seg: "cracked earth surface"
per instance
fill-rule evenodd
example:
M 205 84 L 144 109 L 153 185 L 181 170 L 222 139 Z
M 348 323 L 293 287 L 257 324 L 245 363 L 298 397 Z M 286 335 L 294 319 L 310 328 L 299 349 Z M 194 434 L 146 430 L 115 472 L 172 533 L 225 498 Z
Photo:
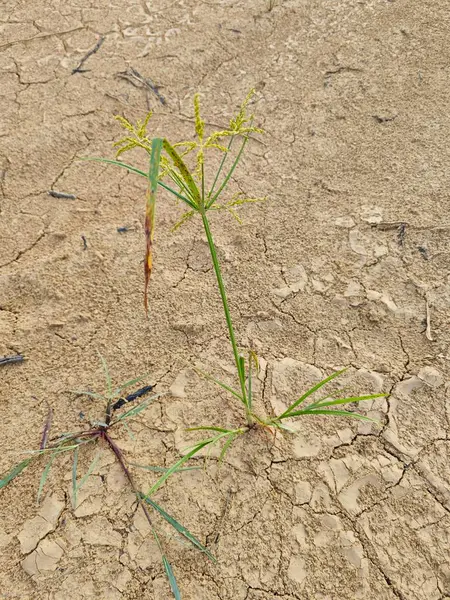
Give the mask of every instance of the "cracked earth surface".
M 254 431 L 236 442 L 220 471 L 213 457 L 207 469 L 180 474 L 158 493 L 158 500 L 217 555 L 217 566 L 180 542 L 160 523 L 164 540 L 185 600 L 448 600 L 450 596 L 450 534 L 449 239 L 448 190 L 450 186 L 448 84 L 450 14 L 446 1 L 366 0 L 279 0 L 271 11 L 267 0 L 55 1 L 51 3 L 2 0 L 0 18 L 0 356 L 22 352 L 28 361 L 1 369 L 2 435 L 0 441 L 0 472 L 16 461 L 19 449 L 36 448 L 49 405 L 54 409 L 54 431 L 74 430 L 81 411 L 88 419 L 100 416 L 96 404 L 69 391 L 80 388 L 103 389 L 97 349 L 105 356 L 118 383 L 147 371 L 169 395 L 153 405 L 133 426 L 134 442 L 125 435 L 118 441 L 137 464 L 171 465 L 191 438 L 184 428 L 193 424 L 240 425 L 241 413 L 225 394 L 194 375 L 194 363 L 231 382 L 233 367 L 206 245 L 199 223 L 192 221 L 172 235 L 180 208 L 160 195 L 149 321 L 143 312 L 143 185 L 138 178 L 93 163 L 79 163 L 77 156 L 112 156 L 111 142 L 120 135 L 115 113 L 135 120 L 154 108 L 153 131 L 175 141 L 192 135 L 192 94 L 201 92 L 206 121 L 223 126 L 252 85 L 256 87 L 257 124 L 268 132 L 260 141 L 251 141 L 232 190 L 269 198 L 265 204 L 241 208 L 243 226 L 221 214 L 211 222 L 224 268 L 239 344 L 253 347 L 261 358 L 258 388 L 261 411 L 278 410 L 303 389 L 340 366 L 351 365 L 340 385 L 354 392 L 389 392 L 389 397 L 359 406 L 381 425 L 322 419 L 297 422 L 298 436 L 273 440 Z M 1 597 L 40 599 L 170 599 L 155 543 L 112 456 L 105 453 L 80 494 L 77 510 L 70 509 L 70 458 L 53 472 L 42 506 L 34 505 L 40 470 L 35 464 L 3 491 L 0 499 Z M 118 75 L 131 67 L 156 82 L 165 101 Z M 102 37 L 104 41 L 83 65 L 85 72 L 71 73 Z M 49 189 L 75 195 L 76 199 L 52 198 Z M 91 460 L 88 450 L 80 460 L 85 469 Z M 150 478 L 137 474 L 144 487 Z

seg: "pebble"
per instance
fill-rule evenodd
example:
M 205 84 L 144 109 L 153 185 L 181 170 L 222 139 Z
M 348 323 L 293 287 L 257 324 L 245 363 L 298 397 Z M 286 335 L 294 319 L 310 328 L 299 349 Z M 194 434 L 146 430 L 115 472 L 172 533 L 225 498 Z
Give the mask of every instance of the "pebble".
M 335 225 L 342 228 L 347 228 L 349 229 L 355 226 L 355 222 L 353 218 L 351 216 L 347 215 L 347 216 L 338 217 L 335 221 Z
M 444 379 L 441 373 L 435 368 L 430 366 L 426 366 L 421 369 L 418 374 L 418 378 L 425 382 L 430 386 L 434 388 L 440 387 L 444 383 Z
M 360 218 L 367 223 L 374 225 L 381 223 L 383 219 L 382 214 L 382 210 L 378 207 L 364 207 Z

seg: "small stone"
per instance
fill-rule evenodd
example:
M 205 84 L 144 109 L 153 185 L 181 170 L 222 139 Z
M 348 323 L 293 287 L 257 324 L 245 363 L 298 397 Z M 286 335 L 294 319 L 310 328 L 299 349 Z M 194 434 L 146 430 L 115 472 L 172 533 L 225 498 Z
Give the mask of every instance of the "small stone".
M 375 290 L 367 290 L 367 299 L 371 301 L 375 301 L 379 300 L 382 296 L 383 295 L 379 292 Z
M 349 232 L 349 244 L 352 251 L 362 256 L 367 257 L 367 252 L 364 246 L 361 242 L 362 236 L 358 229 L 354 229 Z
M 335 221 L 335 225 L 342 228 L 347 228 L 349 229 L 355 226 L 355 222 L 353 218 L 351 216 L 347 215 L 347 216 L 338 217 Z
M 306 539 L 307 537 L 306 530 L 303 524 L 299 523 L 293 527 L 292 532 L 296 540 L 301 546 L 306 547 L 307 543 Z
M 407 395 L 415 390 L 420 389 L 423 385 L 423 381 L 414 375 L 411 377 L 407 377 L 409 378 L 402 381 L 396 384 L 395 391 Z
M 59 328 L 65 326 L 66 324 L 66 322 L 61 320 L 54 320 L 49 322 L 49 327 L 55 328 Z
M 298 583 L 303 583 L 307 575 L 306 567 L 306 563 L 304 559 L 300 557 L 293 557 L 290 562 L 288 573 L 288 577 L 292 580 Z
M 361 215 L 361 220 L 373 225 L 381 223 L 383 219 L 382 216 L 382 212 L 380 208 L 376 207 L 365 207 Z
M 260 321 L 257 324 L 259 329 L 262 331 L 267 333 L 279 331 L 283 329 L 283 325 L 279 319 L 272 319 L 274 320 Z
M 386 245 L 380 244 L 381 245 L 376 245 L 374 248 L 374 256 L 377 258 L 379 258 L 388 254 L 388 248 Z
M 276 288 L 272 290 L 272 293 L 277 296 L 283 299 L 287 298 L 292 292 L 291 288 L 286 286 L 281 288 Z
M 0 548 L 4 548 L 5 547 L 12 541 L 13 537 L 12 535 L 9 535 L 5 533 L 6 532 L 0 530 Z
M 331 536 L 329 531 L 324 530 L 319 532 L 314 536 L 314 545 L 317 547 L 326 547 L 330 545 L 333 541 L 333 537 Z
M 316 292 L 322 293 L 326 291 L 327 287 L 322 281 L 313 278 L 311 281 L 313 287 Z
M 429 385 L 429 386 L 434 388 L 439 387 L 444 384 L 444 379 L 441 373 L 435 368 L 430 366 L 426 366 L 421 369 L 418 374 L 419 379 L 420 379 Z
M 383 293 L 380 299 L 380 301 L 386 305 L 386 306 L 390 311 L 395 313 L 398 309 L 397 305 L 395 303 L 390 297 L 387 293 Z
M 300 289 L 304 288 L 308 280 L 308 276 L 306 271 L 303 265 L 299 264 L 294 266 L 287 269 L 283 269 L 283 273 L 288 284 L 290 286 L 294 284 L 300 285 Z
M 187 394 L 186 393 L 185 389 L 188 382 L 188 379 L 186 370 L 182 370 L 177 376 L 173 382 L 169 389 L 169 393 L 174 397 L 179 398 L 185 398 Z
M 296 504 L 304 504 L 309 502 L 311 498 L 312 493 L 311 486 L 308 481 L 301 481 L 296 484 L 295 489 L 295 498 Z
M 344 293 L 345 298 L 346 297 L 350 297 L 359 296 L 363 295 L 363 289 L 361 285 L 358 281 L 350 281 Z

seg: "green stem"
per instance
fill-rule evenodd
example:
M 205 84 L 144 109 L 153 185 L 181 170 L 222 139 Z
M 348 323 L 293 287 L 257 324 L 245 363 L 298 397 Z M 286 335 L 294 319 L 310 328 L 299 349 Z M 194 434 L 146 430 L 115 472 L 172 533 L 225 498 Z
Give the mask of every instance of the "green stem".
M 228 329 L 229 336 L 232 347 L 239 378 L 242 396 L 243 401 L 246 407 L 246 415 L 249 425 L 253 422 L 251 413 L 248 404 L 245 382 L 245 372 L 243 371 L 231 317 L 225 288 L 219 263 L 216 249 L 210 228 L 204 207 L 199 211 L 202 217 L 203 224 L 209 247 L 215 273 L 223 306 Z

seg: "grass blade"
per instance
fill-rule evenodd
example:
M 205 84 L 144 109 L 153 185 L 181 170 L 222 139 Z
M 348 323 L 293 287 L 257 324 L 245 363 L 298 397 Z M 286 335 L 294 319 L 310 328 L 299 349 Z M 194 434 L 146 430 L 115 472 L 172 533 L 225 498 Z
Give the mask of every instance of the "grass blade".
M 292 404 L 288 408 L 283 414 L 276 418 L 280 419 L 283 418 L 287 418 L 292 412 L 292 410 L 305 401 L 308 397 L 314 393 L 329 382 L 345 372 L 347 368 L 343 369 L 335 372 L 330 375 L 311 388 L 297 400 Z
M 148 286 L 152 270 L 153 256 L 153 243 L 155 223 L 155 213 L 159 171 L 161 151 L 164 141 L 160 138 L 153 138 L 152 143 L 148 180 L 147 199 L 146 203 L 145 222 L 146 251 L 145 260 L 145 276 L 144 305 L 147 314 L 148 312 Z
M 107 383 L 108 393 L 108 399 L 111 398 L 112 392 L 112 381 L 108 367 L 107 363 L 103 356 L 97 351 L 98 354 L 100 358 L 105 377 Z
M 187 428 L 186 431 L 198 431 L 200 430 L 213 431 L 221 433 L 232 433 L 235 431 L 213 426 L 196 426 L 198 427 Z
M 89 477 L 92 473 L 102 454 L 101 452 L 98 452 L 92 461 L 86 473 L 82 478 L 78 484 L 77 486 L 77 490 L 78 492 L 81 488 L 86 482 Z
M 248 141 L 248 136 L 244 136 L 244 138 L 238 153 L 231 167 L 218 190 L 215 194 L 209 201 L 206 207 L 207 210 L 214 204 L 228 183 L 231 177 L 241 158 L 243 152 Z
M 257 354 L 253 350 L 249 350 L 249 354 L 248 361 L 249 359 L 248 378 L 248 410 L 251 411 L 252 407 L 252 362 L 254 362 L 256 375 L 259 369 L 258 360 Z
M 122 384 L 117 388 L 113 391 L 113 398 L 114 398 L 120 395 L 125 389 L 138 383 L 142 381 L 146 378 L 150 376 L 150 374 L 144 374 L 144 375 L 137 377 Z
M 169 178 L 171 179 L 173 183 L 179 187 L 181 191 L 185 192 L 185 196 L 175 191 L 176 196 L 184 201 L 189 207 L 195 211 L 199 210 L 198 209 L 194 201 L 193 201 L 191 192 L 189 188 L 178 173 L 172 168 L 171 168 L 168 173 Z M 174 193 L 174 190 L 165 185 L 162 186 Z
M 227 148 L 228 152 L 225 152 L 223 156 L 217 171 L 212 185 L 210 190 L 208 194 L 208 199 L 211 198 L 211 197 L 213 193 L 219 177 L 221 173 L 227 158 L 228 158 L 231 147 L 234 140 L 235 136 L 231 136 Z
M 155 493 L 165 482 L 170 476 L 178 470 L 180 466 L 201 450 L 203 448 L 209 444 L 213 443 L 213 440 L 219 441 L 218 440 L 226 434 L 222 434 L 213 438 L 209 438 L 197 444 L 185 455 L 180 459 L 162 475 L 150 489 L 146 496 L 145 495 L 144 501 L 148 497 Z
M 238 370 L 238 374 L 241 384 L 241 388 L 246 389 L 245 380 L 246 380 L 245 371 L 245 360 L 244 356 L 240 355 L 239 354 L 237 364 Z M 249 408 L 248 401 L 246 397 L 244 403 L 247 408 Z
M 55 450 L 55 447 L 52 447 L 41 450 L 24 450 L 20 452 L 35 455 L 40 455 L 54 452 L 58 454 L 69 451 L 74 450 L 80 446 L 88 443 L 92 443 L 96 438 L 95 437 L 91 437 L 87 439 L 83 439 L 77 438 L 75 441 L 78 443 L 67 446 L 60 444 Z
M 122 425 L 123 425 L 131 441 L 135 441 L 136 439 L 130 428 L 126 422 L 127 421 L 123 421 Z
M 194 366 L 194 370 L 199 374 L 206 378 L 206 379 L 215 383 L 236 397 L 242 402 L 245 404 L 243 400 L 241 395 L 236 391 L 226 384 L 215 378 L 209 374 L 201 370 Z
M 338 416 L 342 416 L 349 417 L 372 422 L 377 422 L 376 420 L 365 416 L 358 413 L 342 410 L 330 410 L 314 409 L 312 410 L 304 409 L 289 414 L 288 417 L 282 417 L 284 418 L 288 418 L 296 416 L 307 415 L 319 415 Z
M 108 159 L 104 158 L 92 157 L 80 157 L 80 160 L 86 161 L 97 162 L 108 164 L 110 164 L 124 168 L 129 171 L 147 178 L 148 176 L 146 173 L 132 166 L 117 160 Z
M 37 496 L 37 505 L 39 505 L 42 492 L 49 474 L 52 465 L 54 460 L 59 453 L 58 451 L 55 451 L 51 456 L 49 460 L 45 466 L 40 479 L 38 491 Z
M 94 157 L 81 157 L 80 160 L 87 161 L 98 162 L 112 165 L 117 166 L 124 168 L 130 172 L 137 174 L 147 179 L 149 174 L 121 161 L 109 159 Z M 162 181 L 158 181 L 158 185 L 171 193 L 194 208 L 194 205 L 187 198 L 176 191 Z
M 154 466 L 140 465 L 135 463 L 129 462 L 128 463 L 129 465 L 149 471 L 156 472 L 160 472 L 164 473 L 167 472 L 168 468 Z M 200 470 L 201 467 L 193 466 L 195 467 L 188 467 L 179 469 L 174 472 L 183 472 L 195 470 Z
M 351 397 L 328 400 L 329 401 L 320 401 L 307 406 L 308 409 L 315 409 L 321 407 L 331 406 L 350 403 L 363 401 L 370 400 L 382 397 L 386 397 L 387 394 L 383 393 L 377 393 L 377 394 L 361 396 L 357 397 Z
M 131 417 L 136 416 L 146 409 L 150 403 L 159 398 L 163 394 L 156 394 L 148 398 L 141 403 L 125 412 L 116 419 L 115 419 L 114 423 L 118 422 Z
M 231 434 L 228 438 L 223 447 L 220 454 L 219 459 L 219 464 L 222 463 L 228 450 L 233 442 L 236 438 L 238 434 Z
M 291 434 L 297 435 L 299 432 L 287 426 L 280 421 L 272 420 L 271 425 L 279 429 L 287 432 Z
M 174 596 L 175 600 L 181 600 L 181 595 L 171 566 L 168 560 L 165 555 L 162 555 L 162 561 L 171 590 Z
M 164 149 L 172 161 L 174 165 L 178 170 L 183 180 L 190 191 L 190 195 L 194 204 L 194 208 L 198 209 L 201 204 L 201 200 L 200 193 L 190 172 L 179 154 L 171 144 L 164 138 L 163 145 Z
M 40 449 L 45 449 L 47 444 L 51 426 L 53 414 L 53 412 L 52 408 L 49 408 L 47 417 L 45 422 L 40 445 Z
M 77 469 L 78 459 L 79 447 L 77 446 L 74 450 L 73 464 L 72 469 L 72 505 L 74 509 L 76 509 L 77 499 Z
M 144 501 L 151 506 L 179 533 L 192 543 L 192 544 L 202 552 L 206 554 L 213 562 L 217 561 L 207 548 L 200 543 L 200 541 L 175 519 L 170 515 L 160 506 L 149 498 L 147 497 L 143 497 Z
M 7 485 L 16 477 L 28 466 L 32 459 L 30 458 L 24 460 L 13 468 L 13 469 L 0 480 L 0 490 Z

